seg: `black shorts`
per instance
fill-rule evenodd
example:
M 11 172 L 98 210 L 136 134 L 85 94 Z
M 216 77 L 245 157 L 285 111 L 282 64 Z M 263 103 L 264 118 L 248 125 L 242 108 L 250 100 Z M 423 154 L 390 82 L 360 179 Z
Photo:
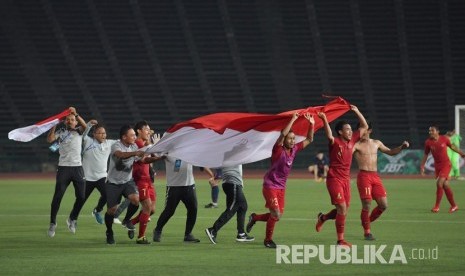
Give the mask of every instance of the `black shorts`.
M 123 196 L 127 198 L 132 194 L 138 194 L 137 188 L 135 183 L 132 179 L 131 181 L 121 184 L 106 183 L 105 186 L 107 201 L 107 206 L 109 209 L 119 204 L 121 200 L 122 195 Z

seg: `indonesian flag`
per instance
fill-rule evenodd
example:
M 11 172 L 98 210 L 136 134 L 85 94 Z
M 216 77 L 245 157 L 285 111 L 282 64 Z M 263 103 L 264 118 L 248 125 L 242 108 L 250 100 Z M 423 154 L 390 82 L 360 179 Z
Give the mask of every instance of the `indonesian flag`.
M 36 138 L 53 127 L 59 123 L 61 119 L 65 117 L 71 113 L 71 112 L 68 108 L 62 112 L 56 115 L 50 117 L 33 125 L 21 128 L 14 129 L 7 134 L 9 139 L 21 142 L 28 142 Z
M 325 112 L 329 123 L 350 110 L 350 103 L 339 97 L 323 106 L 309 107 L 303 109 L 293 110 L 274 115 L 250 113 L 215 113 L 179 123 L 168 129 L 159 142 L 147 149 L 146 153 L 162 154 L 177 158 L 197 166 L 213 168 L 231 166 L 259 161 L 271 157 L 272 149 L 281 132 L 289 122 L 293 114 L 297 111 L 300 115 L 291 128 L 296 136 L 296 142 L 303 141 L 307 136 L 309 124 L 302 114 L 311 113 L 315 119 L 315 132 L 323 126 L 323 121 L 317 117 L 317 112 Z

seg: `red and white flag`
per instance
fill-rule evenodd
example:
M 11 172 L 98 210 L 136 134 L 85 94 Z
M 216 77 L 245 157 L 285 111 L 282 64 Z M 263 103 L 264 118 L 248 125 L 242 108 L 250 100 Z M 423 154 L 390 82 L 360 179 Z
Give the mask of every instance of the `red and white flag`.
M 168 129 L 159 142 L 147 149 L 147 153 L 163 154 L 177 158 L 197 166 L 213 168 L 243 164 L 254 162 L 271 157 L 272 149 L 282 130 L 289 122 L 293 113 L 298 112 L 299 114 L 310 113 L 315 117 L 315 131 L 323 127 L 323 121 L 316 116 L 319 111 L 325 112 L 329 123 L 350 110 L 350 103 L 339 97 L 323 106 L 310 107 L 303 109 L 293 110 L 274 115 L 250 113 L 215 113 L 179 123 Z M 296 136 L 296 141 L 300 142 L 306 138 L 308 130 L 308 121 L 300 115 L 291 128 Z
M 8 137 L 9 139 L 21 142 L 28 142 L 34 139 L 50 129 L 59 123 L 61 119 L 65 117 L 71 113 L 71 112 L 68 108 L 62 112 L 56 115 L 50 117 L 33 125 L 25 127 L 19 128 L 13 130 L 8 133 Z

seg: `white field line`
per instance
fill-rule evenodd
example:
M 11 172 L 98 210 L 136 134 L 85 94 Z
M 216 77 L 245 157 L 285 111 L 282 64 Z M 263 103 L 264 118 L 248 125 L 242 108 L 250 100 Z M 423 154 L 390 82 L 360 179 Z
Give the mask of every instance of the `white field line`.
M 432 223 L 453 224 L 465 224 L 465 221 L 461 221 L 429 220 L 398 220 L 384 219 L 380 219 L 376 221 L 379 221 L 391 223 Z M 309 221 L 314 222 L 317 220 L 313 218 L 291 218 L 283 218 L 280 220 L 287 221 Z M 21 215 L 21 217 L 49 217 L 49 215 L 39 214 L 30 214 L 26 215 Z M 210 220 L 214 221 L 219 217 L 215 216 L 208 217 L 202 216 L 198 216 L 197 219 Z M 17 217 L 17 214 L 0 214 L 0 217 Z M 172 219 L 186 219 L 186 216 L 173 216 Z M 348 219 L 345 221 L 355 222 L 359 222 L 359 219 Z M 80 215 L 80 218 L 85 217 L 93 217 L 90 215 Z M 58 215 L 58 217 L 66 217 L 69 215 Z M 155 215 L 155 219 L 159 218 Z M 246 220 L 247 222 L 247 217 Z

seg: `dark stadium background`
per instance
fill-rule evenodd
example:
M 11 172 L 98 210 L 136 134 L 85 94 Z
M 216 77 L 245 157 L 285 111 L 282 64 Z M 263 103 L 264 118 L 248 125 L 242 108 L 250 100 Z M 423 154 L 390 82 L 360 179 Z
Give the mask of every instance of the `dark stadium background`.
M 21 143 L 8 140 L 7 134 L 10 130 L 32 124 L 73 105 L 85 119 L 95 118 L 106 125 L 110 138 L 116 138 L 120 125 L 146 119 L 159 133 L 178 122 L 210 113 L 227 111 L 273 113 L 326 103 L 321 94 L 342 96 L 355 105 L 374 123 L 375 136 L 390 146 L 395 146 L 408 139 L 416 150 L 422 148 L 429 124 L 438 123 L 444 131 L 454 127 L 454 105 L 465 103 L 465 0 L 387 0 L 383 1 L 361 0 L 234 0 L 229 1 L 145 0 L 80 1 L 44 0 L 1 0 L 0 5 L 0 127 L 0 172 L 38 172 L 51 169 L 59 156 L 50 152 L 44 135 L 29 143 Z M 326 141 L 319 131 L 313 145 L 297 158 L 295 168 L 305 167 L 317 150 L 326 150 Z M 249 166 L 257 168 L 266 168 L 269 160 Z M 354 123 L 356 118 L 351 115 L 346 117 Z

